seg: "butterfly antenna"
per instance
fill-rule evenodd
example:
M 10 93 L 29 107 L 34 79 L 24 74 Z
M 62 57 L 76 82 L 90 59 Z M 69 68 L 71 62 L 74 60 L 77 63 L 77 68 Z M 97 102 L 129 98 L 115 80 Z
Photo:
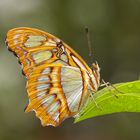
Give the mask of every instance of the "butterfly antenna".
M 87 27 L 85 27 L 85 31 L 87 39 L 88 47 L 89 51 L 89 55 L 91 63 L 93 63 L 93 53 L 91 45 L 90 35 L 89 28 Z

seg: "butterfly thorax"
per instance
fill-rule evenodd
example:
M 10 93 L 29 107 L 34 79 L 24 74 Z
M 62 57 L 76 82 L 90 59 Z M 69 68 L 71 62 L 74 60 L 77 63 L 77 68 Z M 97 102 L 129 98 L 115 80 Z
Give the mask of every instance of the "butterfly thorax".
M 97 91 L 97 90 L 100 85 L 100 69 L 97 63 L 93 63 L 92 68 L 92 74 L 89 74 L 90 79 L 89 83 L 90 87 L 90 90 L 94 91 L 93 92 Z

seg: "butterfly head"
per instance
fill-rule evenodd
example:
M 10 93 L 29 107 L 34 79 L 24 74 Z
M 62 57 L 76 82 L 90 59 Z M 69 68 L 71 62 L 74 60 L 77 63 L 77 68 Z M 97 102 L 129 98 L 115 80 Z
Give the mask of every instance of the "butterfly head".
M 92 69 L 92 73 L 93 73 L 91 76 L 92 82 L 95 87 L 96 91 L 97 89 L 100 85 L 100 68 L 97 62 L 92 64 L 92 68 L 90 69 Z

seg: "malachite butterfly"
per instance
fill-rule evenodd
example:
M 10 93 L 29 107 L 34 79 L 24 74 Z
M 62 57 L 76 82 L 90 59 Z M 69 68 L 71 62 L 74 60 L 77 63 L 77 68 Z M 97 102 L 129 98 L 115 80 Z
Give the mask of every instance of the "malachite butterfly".
M 47 125 L 57 126 L 63 121 L 67 118 L 74 116 L 79 113 L 79 112 L 84 105 L 90 95 L 89 91 L 93 93 L 97 90 L 100 85 L 100 71 L 99 67 L 97 63 L 93 63 L 92 68 L 90 68 L 82 58 L 70 47 L 60 39 L 46 32 L 37 29 L 31 28 L 22 27 L 20 28 L 16 28 L 8 31 L 6 41 L 9 50 L 13 52 L 18 58 L 20 63 L 21 63 L 23 72 L 27 79 L 27 84 L 26 86 L 29 99 L 29 103 L 24 111 L 27 112 L 34 111 L 37 117 L 40 119 L 43 126 L 49 126 Z

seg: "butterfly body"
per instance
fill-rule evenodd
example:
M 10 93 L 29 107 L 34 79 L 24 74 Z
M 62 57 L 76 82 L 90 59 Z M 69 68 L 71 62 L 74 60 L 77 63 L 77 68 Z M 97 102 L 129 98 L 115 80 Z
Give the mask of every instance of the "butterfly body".
M 84 103 L 89 95 L 89 89 L 94 93 L 98 88 L 100 84 L 100 76 L 98 63 L 93 65 L 93 70 L 89 68 L 89 67 L 81 57 L 71 48 L 61 40 L 54 36 L 48 33 L 32 28 L 20 27 L 22 28 L 16 28 L 11 30 L 7 33 L 7 37 L 6 42 L 9 50 L 11 50 L 18 58 L 22 66 L 23 72 L 27 79 L 27 84 L 26 86 L 29 99 L 29 103 L 25 111 L 27 112 L 31 111 L 35 111 L 36 115 L 41 121 L 42 125 L 45 126 L 50 125 L 57 126 L 65 119 L 72 116 L 76 115 L 84 104 Z

